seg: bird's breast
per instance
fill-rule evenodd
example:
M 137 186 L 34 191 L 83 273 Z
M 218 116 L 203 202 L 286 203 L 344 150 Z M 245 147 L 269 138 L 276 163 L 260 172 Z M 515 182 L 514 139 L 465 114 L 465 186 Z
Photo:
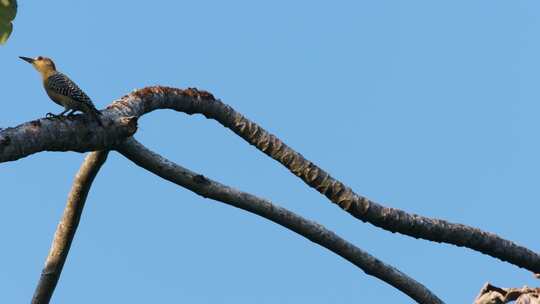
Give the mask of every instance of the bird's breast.
M 50 99 L 54 101 L 56 103 L 61 106 L 65 106 L 65 96 L 63 96 L 52 91 L 48 89 L 47 88 L 46 84 L 44 84 L 44 87 L 46 92 Z
M 71 98 L 67 96 L 46 89 L 48 96 L 56 103 L 62 106 L 67 109 L 81 110 L 80 109 L 80 103 L 75 101 Z

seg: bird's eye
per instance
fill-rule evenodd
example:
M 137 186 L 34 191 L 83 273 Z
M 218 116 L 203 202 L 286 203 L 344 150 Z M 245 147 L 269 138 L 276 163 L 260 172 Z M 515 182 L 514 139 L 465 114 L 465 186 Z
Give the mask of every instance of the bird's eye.
M 41 60 L 44 58 L 42 56 L 38 56 L 37 59 L 37 60 Z

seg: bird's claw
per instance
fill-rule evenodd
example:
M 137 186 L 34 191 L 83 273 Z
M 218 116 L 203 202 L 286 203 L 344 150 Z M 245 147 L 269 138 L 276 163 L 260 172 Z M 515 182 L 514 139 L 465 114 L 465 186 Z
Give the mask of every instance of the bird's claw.
M 46 114 L 46 118 L 51 119 L 58 119 L 64 116 L 60 114 L 56 114 L 49 112 Z

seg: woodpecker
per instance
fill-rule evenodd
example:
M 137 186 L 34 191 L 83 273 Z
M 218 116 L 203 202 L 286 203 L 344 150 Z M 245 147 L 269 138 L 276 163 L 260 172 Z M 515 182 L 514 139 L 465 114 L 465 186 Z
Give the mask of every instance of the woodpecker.
M 72 115 L 75 111 L 80 111 L 90 115 L 102 126 L 102 122 L 100 118 L 101 113 L 97 110 L 89 97 L 68 77 L 62 73 L 58 72 L 54 63 L 50 58 L 39 56 L 35 58 L 32 58 L 20 56 L 21 59 L 29 63 L 42 75 L 43 85 L 48 96 L 57 104 L 64 107 L 64 111 L 57 115 L 48 112 L 45 117 L 61 117 L 69 111 L 68 116 Z

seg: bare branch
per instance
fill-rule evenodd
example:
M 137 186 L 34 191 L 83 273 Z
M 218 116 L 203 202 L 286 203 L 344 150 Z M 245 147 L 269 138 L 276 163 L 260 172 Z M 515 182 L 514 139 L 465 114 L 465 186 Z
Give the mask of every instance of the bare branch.
M 398 209 L 385 207 L 357 194 L 348 187 L 308 160 L 268 132 L 207 92 L 190 89 L 185 90 L 158 86 L 145 88 L 132 93 L 111 104 L 103 113 L 106 121 L 111 122 L 105 129 L 91 129 L 83 123 L 84 117 L 51 122 L 43 120 L 27 123 L 15 128 L 0 131 L 0 162 L 17 159 L 41 151 L 85 151 L 110 148 L 122 138 L 135 132 L 132 127 L 132 132 L 121 132 L 118 121 L 124 117 L 138 117 L 157 109 L 171 109 L 189 114 L 199 113 L 217 121 L 243 138 L 249 143 L 279 162 L 309 185 L 356 218 L 389 231 L 437 242 L 442 242 L 469 248 L 524 268 L 536 273 L 540 273 L 540 255 L 522 246 L 493 234 L 468 226 L 408 213 Z
M 261 151 L 279 162 L 304 181 L 308 185 L 327 197 L 356 218 L 392 232 L 397 232 L 410 236 L 437 242 L 443 242 L 472 249 L 529 270 L 535 273 L 540 273 L 540 255 L 522 246 L 493 234 L 468 226 L 408 213 L 398 209 L 383 206 L 355 193 L 352 189 L 342 183 L 292 149 L 275 136 L 237 112 L 233 108 L 214 98 L 210 93 L 193 89 L 184 90 L 165 87 L 149 87 L 134 92 L 109 106 L 109 111 L 116 111 L 119 115 L 132 116 L 140 116 L 157 109 L 171 109 L 189 114 L 199 113 L 218 122 L 231 130 Z
M 73 239 L 78 226 L 88 193 L 91 187 L 93 181 L 101 167 L 107 159 L 108 151 L 101 151 L 91 153 L 86 157 L 75 178 L 70 192 L 68 196 L 67 203 L 61 220 L 58 225 L 53 241 L 32 300 L 32 304 L 45 304 L 49 302 L 59 279 Z
M 99 150 L 105 150 L 124 139 L 134 134 L 137 129 L 137 117 L 106 117 L 109 115 L 104 115 L 105 127 L 97 127 L 97 123 L 86 121 L 85 115 L 77 115 L 58 119 L 41 119 L 28 122 L 13 128 L 0 129 L 0 163 L 8 161 L 13 161 L 41 151 L 72 151 L 83 152 Z
M 392 266 L 388 265 L 350 243 L 318 223 L 306 219 L 282 207 L 276 206 L 269 201 L 216 182 L 180 166 L 151 151 L 130 137 L 124 144 L 117 147 L 119 152 L 138 165 L 171 182 L 188 189 L 204 197 L 213 199 L 259 215 L 285 227 L 334 252 L 358 267 L 368 274 L 376 277 L 393 286 L 415 300 L 419 303 L 444 303 L 424 286 Z

